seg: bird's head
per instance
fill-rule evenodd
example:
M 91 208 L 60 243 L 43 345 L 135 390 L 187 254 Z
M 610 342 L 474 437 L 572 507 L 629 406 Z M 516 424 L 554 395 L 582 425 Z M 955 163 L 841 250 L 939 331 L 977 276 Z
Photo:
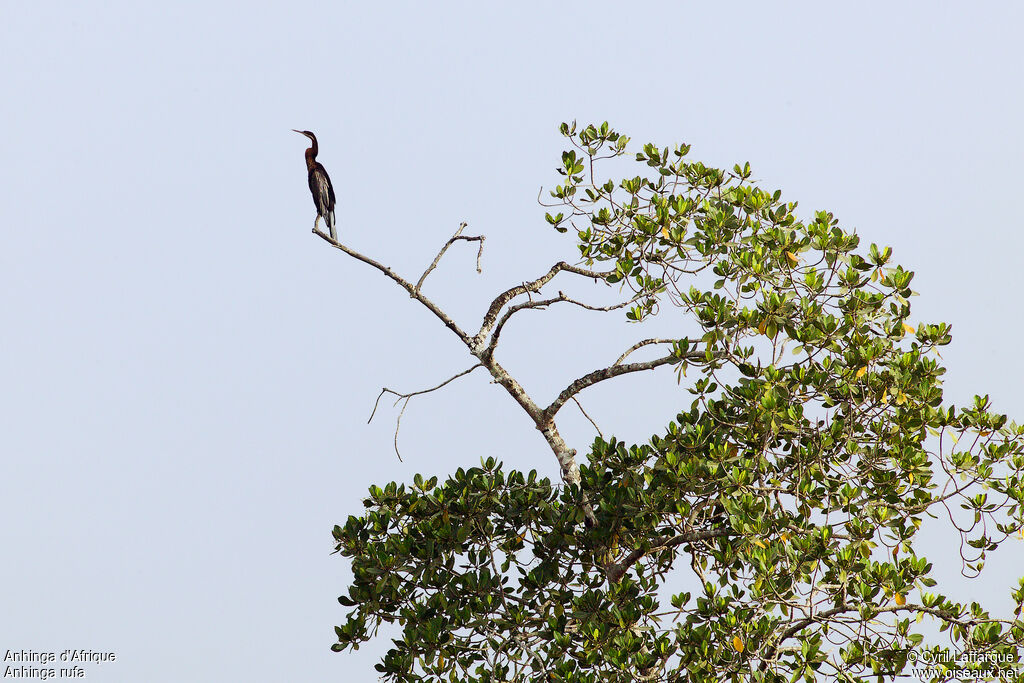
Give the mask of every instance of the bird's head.
M 310 131 L 305 131 L 294 129 L 292 129 L 293 131 L 301 134 L 305 136 L 315 143 L 316 139 L 315 134 Z

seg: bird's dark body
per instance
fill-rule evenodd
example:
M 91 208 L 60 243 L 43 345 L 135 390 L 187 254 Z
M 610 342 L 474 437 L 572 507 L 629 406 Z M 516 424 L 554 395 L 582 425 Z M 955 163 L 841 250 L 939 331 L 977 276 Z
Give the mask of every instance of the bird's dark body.
M 317 223 L 319 218 L 323 218 L 327 224 L 332 239 L 336 240 L 335 215 L 335 194 L 328 174 L 323 165 L 315 160 L 318 153 L 318 144 L 315 135 L 309 131 L 301 131 L 295 130 L 311 139 L 311 147 L 305 151 L 305 158 L 308 171 L 308 182 L 310 190 L 317 212 Z
M 314 161 L 308 172 L 308 181 L 311 193 L 319 215 L 327 221 L 332 233 L 334 232 L 334 224 L 335 194 L 329 177 L 322 164 Z

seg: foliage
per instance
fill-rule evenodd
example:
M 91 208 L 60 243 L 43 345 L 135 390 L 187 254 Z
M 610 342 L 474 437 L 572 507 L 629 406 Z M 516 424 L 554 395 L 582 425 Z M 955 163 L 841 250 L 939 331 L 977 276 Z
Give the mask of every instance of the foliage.
M 489 460 L 447 479 L 371 488 L 366 514 L 334 528 L 338 552 L 352 560 L 353 584 L 340 602 L 352 609 L 333 649 L 357 648 L 383 624 L 398 623 L 403 631 L 379 667 L 386 680 L 519 681 L 740 680 L 891 679 L 908 670 L 920 652 L 949 650 L 1003 653 L 1013 666 L 1024 639 L 1024 624 L 933 592 L 932 563 L 915 549 L 915 537 L 927 515 L 945 519 L 965 573 L 979 575 L 987 554 L 1023 527 L 1024 430 L 993 411 L 983 396 L 965 409 L 943 404 L 939 347 L 951 342 L 949 325 L 910 322 L 911 272 L 890 263 L 891 249 L 871 245 L 867 250 L 826 211 L 802 222 L 793 203 L 752 184 L 749 163 L 726 171 L 687 160 L 689 147 L 659 148 L 649 143 L 633 156 L 641 171 L 608 181 L 597 176 L 600 163 L 625 166 L 629 140 L 604 125 L 562 124 L 572 148 L 564 152 L 549 223 L 557 230 L 576 234 L 583 262 L 610 264 L 606 280 L 627 289 L 635 301 L 626 318 L 637 322 L 668 309 L 695 332 L 671 341 L 677 376 L 690 395 L 674 420 L 645 444 L 596 439 L 581 470 L 580 486 L 556 485 Z M 948 644 L 925 641 L 931 623 L 948 632 Z M 1024 579 L 1011 596 L 1019 615 L 1024 599 Z M 597 524 L 584 523 L 583 502 L 593 506 Z

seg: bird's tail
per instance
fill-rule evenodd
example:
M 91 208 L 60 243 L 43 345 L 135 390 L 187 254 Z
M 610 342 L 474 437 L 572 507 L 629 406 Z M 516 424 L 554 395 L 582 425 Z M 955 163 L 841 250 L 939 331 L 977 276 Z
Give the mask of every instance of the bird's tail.
M 330 234 L 332 240 L 337 241 L 337 237 L 335 225 L 335 214 L 333 210 L 331 210 L 328 215 L 327 220 L 328 225 Z

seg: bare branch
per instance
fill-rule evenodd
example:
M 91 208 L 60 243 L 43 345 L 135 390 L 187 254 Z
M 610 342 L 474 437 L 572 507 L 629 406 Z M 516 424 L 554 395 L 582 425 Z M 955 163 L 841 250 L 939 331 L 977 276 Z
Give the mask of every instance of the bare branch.
M 526 302 L 510 307 L 496 324 L 493 333 L 486 349 L 483 354 L 486 357 L 490 357 L 493 353 L 497 345 L 502 330 L 505 324 L 512 315 L 517 312 L 526 309 L 532 309 L 541 310 L 552 304 L 560 301 L 562 299 L 555 298 L 533 301 L 532 299 Z
M 485 314 L 480 330 L 476 337 L 477 344 L 482 344 L 483 340 L 495 326 L 499 313 L 504 306 L 515 297 L 532 292 L 536 293 L 560 272 L 564 271 L 598 280 L 603 280 L 614 271 L 603 272 L 593 271 L 570 265 L 563 261 L 552 266 L 547 273 L 532 281 L 510 288 L 496 297 L 492 302 Z
M 426 307 L 437 317 L 468 346 L 472 347 L 470 337 L 445 313 L 435 304 L 419 292 L 417 288 L 387 267 L 368 257 L 361 254 L 333 239 L 328 235 L 322 232 L 318 228 L 314 228 L 312 232 L 334 247 L 363 262 L 375 268 L 394 281 L 409 293 L 411 297 L 417 300 Z
M 601 307 L 587 304 L 573 299 L 567 296 L 560 290 L 558 300 L 567 302 L 591 311 L 605 312 L 620 309 L 633 303 L 640 299 L 642 295 L 639 293 L 625 301 Z
M 614 365 L 594 371 L 575 380 L 561 392 L 558 396 L 545 410 L 545 414 L 552 418 L 564 404 L 569 399 L 584 389 L 602 381 L 625 374 L 653 369 L 663 365 L 681 360 L 696 360 L 705 358 L 705 353 L 693 353 L 681 358 L 673 354 L 649 361 L 622 365 Z
M 407 396 L 396 419 L 396 426 L 393 438 L 393 447 L 400 462 L 404 462 L 398 447 L 398 436 L 400 428 L 400 423 L 401 419 L 404 414 L 404 411 L 408 404 L 409 399 Z
M 547 208 L 562 206 L 565 205 L 561 203 L 557 203 L 547 204 L 541 200 L 541 196 L 543 192 L 543 186 L 539 187 L 537 199 L 538 204 Z
M 678 340 L 670 339 L 649 338 L 641 341 L 635 344 L 628 349 L 617 359 L 613 365 L 618 365 L 633 352 L 644 346 L 652 344 L 656 344 L 673 343 Z
M 399 460 L 403 461 L 398 448 L 398 434 L 400 427 L 400 420 L 409 401 L 412 397 L 432 392 L 440 389 L 455 380 L 470 373 L 478 367 L 482 367 L 482 363 L 478 363 L 461 372 L 454 375 L 438 385 L 428 389 L 407 393 L 401 393 L 386 387 L 383 388 L 377 398 L 373 409 L 367 423 L 368 425 L 372 420 L 378 407 L 380 399 L 387 393 L 398 397 L 393 405 L 397 406 L 399 402 L 404 402 L 396 420 L 396 428 L 394 436 L 394 447 Z
M 596 423 L 587 413 L 584 409 L 579 401 L 574 397 L 571 398 L 576 404 L 581 412 L 588 421 L 594 426 L 596 431 L 598 432 L 599 436 L 603 438 L 603 434 L 600 429 Z
M 453 381 L 471 372 L 477 368 L 482 367 L 482 363 L 477 363 L 471 367 L 449 378 L 443 382 L 431 388 L 423 390 L 407 393 L 401 393 L 386 387 L 382 388 L 381 392 L 377 399 L 372 413 L 368 420 L 367 425 L 371 422 L 374 416 L 379 403 L 380 398 L 386 393 L 397 396 L 399 400 L 404 399 L 408 399 L 414 396 L 420 395 L 432 392 L 442 388 Z
M 517 295 L 537 291 L 558 273 L 564 271 L 595 279 L 603 279 L 611 274 L 591 271 L 561 262 L 552 266 L 548 273 L 533 281 L 514 287 L 499 295 L 492 303 L 485 317 L 483 326 L 476 336 L 470 337 L 443 311 L 412 284 L 382 264 L 340 243 L 314 227 L 313 232 L 322 239 L 334 247 L 378 270 L 395 282 L 426 307 L 451 330 L 455 333 L 492 376 L 527 413 L 555 456 L 562 471 L 563 480 L 568 484 L 579 484 L 580 473 L 575 450 L 570 448 L 561 436 L 551 416 L 538 406 L 514 377 L 491 357 L 485 354 L 481 344 L 496 322 L 501 308 Z M 587 496 L 582 493 L 581 506 L 589 524 L 593 524 L 597 520 Z M 406 395 L 385 388 L 380 395 L 391 393 L 399 397 L 395 404 L 427 391 Z M 397 454 L 397 428 L 395 441 Z M 472 368 L 461 374 L 467 374 Z
M 483 355 L 488 357 L 492 355 L 498 343 L 501 332 L 507 321 L 516 313 L 525 309 L 543 309 L 552 304 L 560 302 L 567 302 L 587 310 L 605 312 L 622 308 L 635 302 L 641 295 L 637 295 L 626 301 L 603 307 L 594 306 L 572 299 L 559 290 L 558 297 L 534 301 L 533 300 L 512 306 L 503 314 L 494 327 L 493 334 Z
M 476 261 L 476 270 L 478 274 L 482 273 L 481 261 L 482 257 L 482 253 L 484 244 L 485 236 L 481 235 L 479 238 L 479 244 L 477 256 Z M 464 239 L 470 240 L 473 239 L 468 237 Z
M 478 273 L 482 272 L 480 263 L 481 259 L 485 236 L 462 236 L 461 233 L 468 225 L 466 222 L 462 222 L 456 232 L 446 243 L 441 249 L 430 265 L 420 277 L 415 286 L 415 290 L 418 292 L 426 278 L 436 267 L 446 251 L 455 241 L 462 240 L 479 242 L 476 264 L 476 269 Z

